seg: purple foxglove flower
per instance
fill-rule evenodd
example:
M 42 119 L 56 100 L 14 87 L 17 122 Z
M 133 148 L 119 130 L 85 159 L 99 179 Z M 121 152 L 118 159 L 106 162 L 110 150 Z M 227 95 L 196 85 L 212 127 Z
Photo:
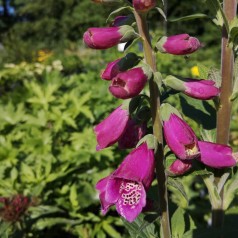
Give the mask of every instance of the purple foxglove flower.
M 118 59 L 112 62 L 108 63 L 106 69 L 102 72 L 101 77 L 102 79 L 107 80 L 112 80 L 112 78 L 114 78 L 120 71 L 118 63 L 121 59 Z
M 141 12 L 145 12 L 156 6 L 156 0 L 133 0 L 133 7 L 134 7 L 136 11 Z
M 190 54 L 196 51 L 201 45 L 198 39 L 194 37 L 191 37 L 187 34 L 178 34 L 180 35 L 175 35 L 167 37 L 163 37 L 157 42 L 156 46 L 159 51 L 163 53 L 167 53 L 175 55 L 183 55 Z
M 99 190 L 99 194 L 102 210 L 103 215 L 108 211 L 109 207 L 115 204 L 117 212 L 127 220 L 127 221 L 132 222 L 141 212 L 143 208 L 146 204 L 146 192 L 149 188 L 153 180 L 154 174 L 154 157 L 153 150 L 150 149 L 149 150 L 145 142 L 137 148 L 132 151 L 124 160 L 118 168 L 111 174 L 107 177 L 99 181 L 96 185 L 96 189 Z
M 218 89 L 215 85 L 215 82 L 211 80 L 202 80 L 190 79 L 186 79 L 188 80 L 184 83 L 185 89 L 184 93 L 187 95 L 197 99 L 207 100 L 211 99 L 219 94 L 220 92 L 219 87 Z
M 171 75 L 166 77 L 164 81 L 165 85 L 176 90 L 180 91 L 189 96 L 197 99 L 206 100 L 212 99 L 213 97 L 218 96 L 219 92 L 220 92 L 218 88 L 215 86 L 215 82 L 211 80 L 207 80 L 189 79 L 181 79 Z
M 177 159 L 170 165 L 170 166 L 168 170 L 169 173 L 173 175 L 182 175 L 187 172 L 187 171 L 191 169 L 192 165 L 191 161 L 184 161 Z
M 148 79 L 147 75 L 144 72 L 141 67 L 137 67 L 124 72 L 122 72 L 118 74 L 112 80 L 112 82 L 109 88 L 110 93 L 117 98 L 126 99 L 131 98 L 136 96 L 141 92 L 145 85 Z
M 120 138 L 124 131 L 126 127 L 127 123 L 129 119 L 129 112 L 126 110 L 121 107 L 123 106 L 120 106 L 114 110 L 109 116 L 96 126 L 95 125 L 94 131 L 96 135 L 98 144 L 96 149 L 99 150 L 106 148 L 118 141 L 119 137 Z
M 94 49 L 107 49 L 116 45 L 120 43 L 126 42 L 132 39 L 136 36 L 135 35 L 134 29 L 130 26 L 124 25 L 126 26 L 116 27 L 95 28 L 90 28 L 84 33 L 83 38 L 84 41 L 87 46 Z
M 164 121 L 163 126 L 164 130 L 164 134 L 167 144 L 169 147 L 178 158 L 182 160 L 192 159 L 198 156 L 199 155 L 198 142 L 197 138 L 194 132 L 188 124 L 179 117 L 176 114 L 172 113 L 167 121 Z
M 236 165 L 236 161 L 233 155 L 232 154 L 232 148 L 226 145 L 213 143 L 212 142 L 198 141 L 198 143 L 200 151 L 200 157 L 197 158 L 199 161 L 208 166 L 214 168 L 219 168 L 217 169 L 223 168 L 232 167 Z
M 134 119 L 129 119 L 129 120 L 126 127 L 124 132 L 120 138 L 118 142 L 119 148 L 122 149 L 126 149 L 135 147 L 136 145 L 143 136 L 145 135 L 146 131 L 146 123 L 141 124 L 137 124 Z

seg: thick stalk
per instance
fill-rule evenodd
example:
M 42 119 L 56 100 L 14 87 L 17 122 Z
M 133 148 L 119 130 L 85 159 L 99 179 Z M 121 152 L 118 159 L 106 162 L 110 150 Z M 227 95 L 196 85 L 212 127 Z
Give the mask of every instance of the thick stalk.
M 159 200 L 161 216 L 161 226 L 163 238 L 170 238 L 171 236 L 170 226 L 169 219 L 168 202 L 167 189 L 167 178 L 165 172 L 164 163 L 163 140 L 163 136 L 162 125 L 159 117 L 160 107 L 160 93 L 157 85 L 152 78 L 149 83 L 150 91 L 150 97 L 151 107 L 153 126 L 153 131 L 154 135 L 157 139 L 158 143 L 158 149 L 155 153 L 156 167 L 156 172 L 159 190 Z M 139 33 L 142 38 L 143 42 L 143 46 L 145 59 L 146 63 L 151 67 L 154 72 L 156 71 L 156 65 L 155 56 L 151 44 L 146 18 L 146 14 L 141 14 L 135 11 L 134 13 L 136 20 Z
M 228 32 L 223 24 L 222 35 L 222 40 L 221 63 L 221 72 L 222 80 L 221 84 L 220 103 L 219 108 L 217 114 L 217 137 L 216 139 L 217 143 L 225 144 L 229 144 L 230 124 L 232 104 L 230 100 L 230 97 L 232 93 L 233 85 L 233 74 L 234 60 L 233 51 L 228 45 Z M 220 207 L 213 208 L 212 215 L 212 223 L 214 227 L 222 227 L 224 222 L 223 198 L 224 190 L 222 188 L 220 193 L 221 199 L 221 203 Z M 223 9 L 226 17 L 229 23 L 236 15 L 237 0 L 223 0 Z M 215 179 L 215 183 L 218 184 L 222 175 L 224 174 L 224 170 L 219 170 L 215 171 Z

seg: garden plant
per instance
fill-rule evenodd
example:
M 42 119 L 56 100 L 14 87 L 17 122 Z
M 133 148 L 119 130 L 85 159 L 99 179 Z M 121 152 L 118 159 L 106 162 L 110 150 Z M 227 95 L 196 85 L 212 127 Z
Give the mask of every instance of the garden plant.
M 232 116 L 232 106 L 236 104 L 238 79 L 237 68 L 238 21 L 236 15 L 237 4 L 236 0 L 224 0 L 222 4 L 219 0 L 201 1 L 211 9 L 210 16 L 201 13 L 187 16 L 181 16 L 178 20 L 190 20 L 196 18 L 206 18 L 216 24 L 221 33 L 221 69 L 219 74 L 208 66 L 198 68 L 200 78 L 191 78 L 185 75 L 176 75 L 171 71 L 168 76 L 156 69 L 160 62 L 156 62 L 156 54 L 170 54 L 176 57 L 187 57 L 206 46 L 206 42 L 200 42 L 195 36 L 191 36 L 184 31 L 180 34 L 165 36 L 150 36 L 147 19 L 149 12 L 157 10 L 167 21 L 166 16 L 155 0 L 135 0 L 131 1 L 113 0 L 94 0 L 95 3 L 118 6 L 119 8 L 112 12 L 107 19 L 109 26 L 89 28 L 84 34 L 84 43 L 89 47 L 96 50 L 104 50 L 115 46 L 120 43 L 125 43 L 124 55 L 107 64 L 101 74 L 101 78 L 105 81 L 105 86 L 114 97 L 122 100 L 121 104 L 112 111 L 107 117 L 94 127 L 97 143 L 96 150 L 100 151 L 118 142 L 119 149 L 131 149 L 119 166 L 111 173 L 97 182 L 96 187 L 99 193 L 102 214 L 106 215 L 110 208 L 115 205 L 116 210 L 122 218 L 132 237 L 208 237 L 212 235 L 216 237 L 235 237 L 236 228 L 225 225 L 226 212 L 231 206 L 238 188 L 236 167 L 238 156 L 237 152 L 230 147 L 230 124 Z M 186 193 L 187 189 L 182 182 L 188 175 L 190 179 L 202 178 L 208 193 L 211 209 L 211 220 L 207 219 L 207 225 L 202 228 L 193 217 L 189 204 L 185 209 L 178 207 L 171 217 L 170 201 L 168 194 L 168 187 L 173 187 L 173 193 L 181 193 L 187 200 Z M 194 103 L 199 100 L 208 110 L 209 116 L 207 120 L 216 120 L 216 126 L 212 128 L 207 128 L 198 120 L 199 126 L 192 128 L 184 118 L 183 111 L 173 98 L 178 94 L 184 94 L 184 104 L 192 98 Z M 144 56 L 138 55 L 133 52 L 133 45 L 142 42 Z M 194 203 L 195 209 L 200 209 L 201 204 Z M 197 117 L 202 113 L 197 110 Z M 157 186 L 154 181 L 156 176 Z M 211 113 L 215 110 L 216 114 Z

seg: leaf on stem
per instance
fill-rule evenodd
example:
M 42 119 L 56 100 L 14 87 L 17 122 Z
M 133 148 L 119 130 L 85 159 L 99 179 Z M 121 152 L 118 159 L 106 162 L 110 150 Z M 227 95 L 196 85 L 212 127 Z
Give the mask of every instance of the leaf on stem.
M 168 19 L 169 22 L 176 22 L 181 21 L 185 21 L 201 18 L 207 18 L 209 17 L 205 14 L 201 13 L 196 13 L 198 14 L 194 14 L 181 17 L 172 19 Z
M 128 6 L 125 7 L 122 7 L 117 9 L 109 14 L 108 19 L 107 17 L 106 23 L 110 22 L 111 21 L 115 18 L 115 16 L 122 14 L 127 14 L 129 11 L 130 13 L 133 12 L 133 8 Z

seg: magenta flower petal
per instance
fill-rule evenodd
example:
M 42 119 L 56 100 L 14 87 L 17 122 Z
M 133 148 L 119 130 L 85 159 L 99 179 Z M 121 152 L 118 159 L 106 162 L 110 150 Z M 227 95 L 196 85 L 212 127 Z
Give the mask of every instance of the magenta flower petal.
M 85 44 L 89 47 L 95 49 L 107 49 L 116 45 L 120 43 L 126 42 L 131 39 L 135 38 L 135 33 L 133 28 L 129 26 L 124 26 L 118 27 L 114 27 L 90 28 L 84 33 L 83 38 Z
M 146 205 L 146 193 L 144 188 L 142 184 L 130 181 L 124 181 L 121 183 L 120 196 L 116 204 L 116 209 L 119 214 L 124 217 L 127 221 L 132 222 L 136 219 L 136 218 L 142 211 L 143 207 L 147 206 Z
M 96 189 L 100 191 L 99 197 L 101 202 L 101 209 L 103 214 L 105 215 L 110 207 L 111 205 L 112 207 L 113 203 L 109 202 L 105 199 L 106 191 L 106 186 L 109 179 L 109 176 L 108 176 L 104 178 L 99 181 L 96 185 Z
M 168 170 L 169 172 L 170 173 L 174 175 L 181 175 L 185 173 L 189 170 L 191 169 L 192 165 L 191 161 L 183 161 L 178 159 L 174 161 L 170 166 Z
M 139 68 L 134 68 L 124 72 L 122 72 L 116 75 L 112 80 L 112 82 L 109 88 L 109 90 L 112 94 L 114 96 L 117 98 L 126 99 L 131 98 L 136 96 L 141 92 L 144 87 L 146 83 L 148 78 L 147 76 L 142 69 L 143 68 L 137 67 Z
M 198 158 L 199 161 L 208 166 L 214 168 L 223 168 L 232 167 L 236 165 L 236 161 L 232 154 L 232 150 L 229 146 L 221 144 L 211 143 L 213 142 L 198 141 L 198 143 L 200 150 L 201 154 Z
M 167 37 L 162 37 L 156 45 L 158 49 L 159 50 L 164 53 L 167 53 L 177 55 L 183 55 L 190 54 L 196 51 L 201 45 L 198 39 L 194 37 L 192 37 L 187 34 L 178 34 L 180 35 L 175 35 Z
M 126 127 L 124 132 L 118 141 L 119 148 L 122 149 L 126 149 L 135 147 L 136 145 L 143 136 L 145 135 L 146 131 L 146 123 L 141 124 L 137 124 L 134 119 L 129 119 L 129 120 Z
M 146 192 L 149 188 L 153 180 L 154 176 L 154 155 L 152 150 L 148 148 L 145 143 L 132 151 L 124 160 L 118 168 L 112 174 L 105 178 L 101 180 L 97 183 L 96 187 L 99 191 L 100 195 L 99 196 L 101 201 L 103 214 L 105 214 L 110 206 L 115 203 L 118 213 L 130 222 L 134 220 L 146 205 Z
M 108 63 L 106 69 L 102 72 L 101 77 L 102 79 L 107 80 L 112 80 L 112 78 L 113 78 L 120 72 L 118 62 L 122 59 L 118 59 L 112 62 Z
M 195 134 L 189 125 L 179 117 L 176 115 L 172 113 L 167 121 L 164 121 L 163 126 L 164 130 L 164 134 L 167 144 L 169 147 L 178 158 L 184 160 L 188 159 L 192 159 L 198 156 L 199 154 L 197 138 Z
M 98 144 L 97 146 L 97 150 L 100 150 L 110 146 L 115 143 L 116 143 L 123 133 L 126 127 L 127 123 L 129 119 L 129 114 L 127 110 L 122 109 L 122 106 L 120 106 L 114 110 L 109 116 L 96 126 L 95 125 L 94 131 L 96 135 Z
M 184 92 L 185 94 L 194 98 L 205 100 L 207 100 L 211 99 L 216 96 L 220 93 L 220 90 L 215 86 L 215 82 L 211 80 L 203 80 L 187 79 L 187 82 L 184 83 L 185 87 L 185 91 Z

